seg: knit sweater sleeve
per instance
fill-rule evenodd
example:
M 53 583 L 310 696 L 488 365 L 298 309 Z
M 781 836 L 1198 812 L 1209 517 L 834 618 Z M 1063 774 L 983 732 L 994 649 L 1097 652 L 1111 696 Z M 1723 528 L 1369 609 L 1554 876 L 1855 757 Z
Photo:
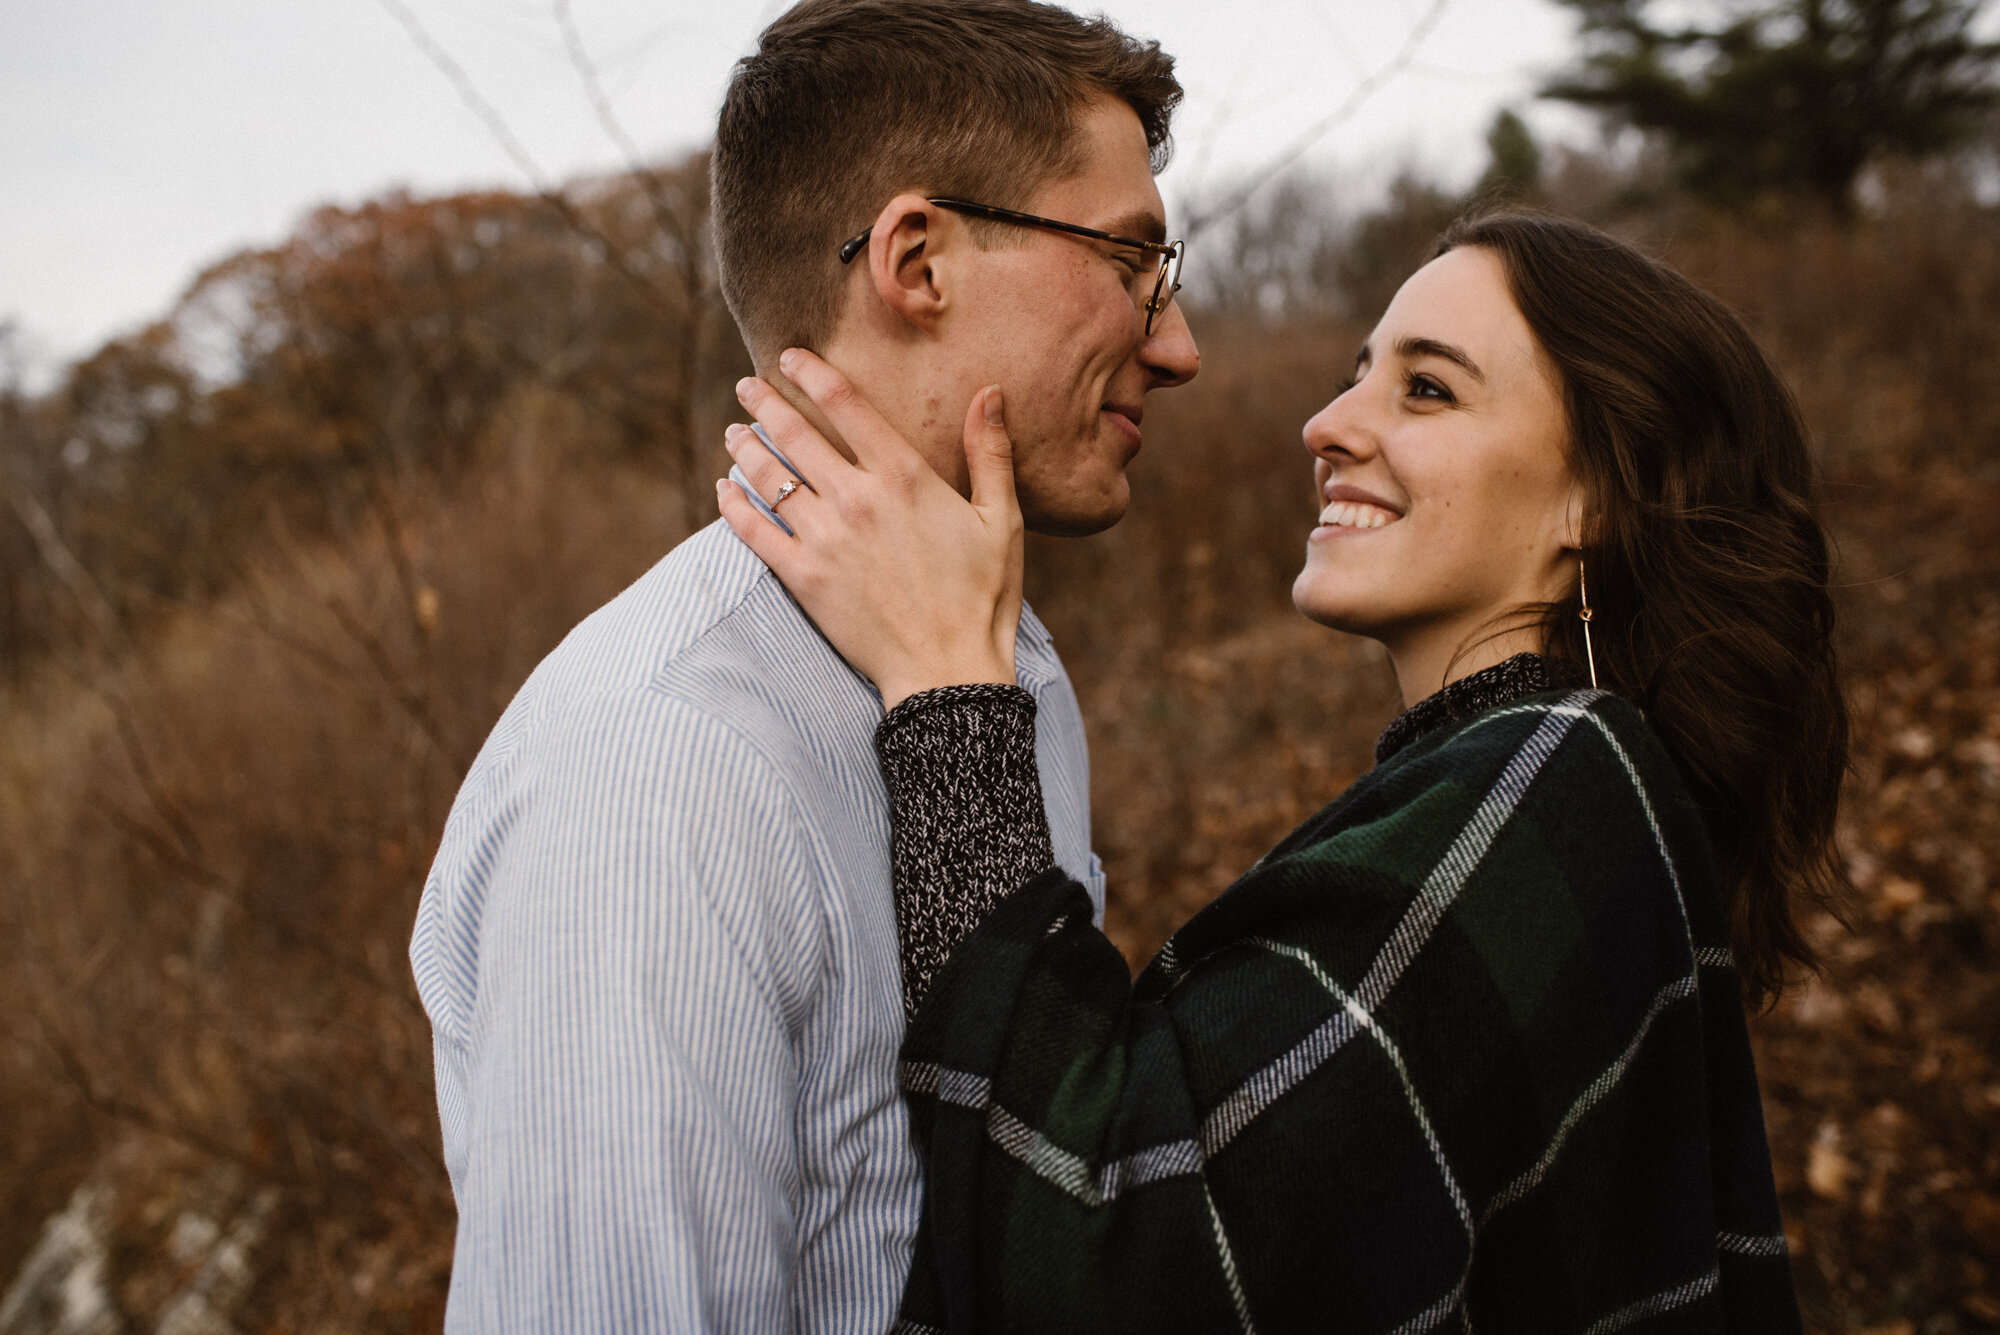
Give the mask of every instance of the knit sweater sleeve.
M 913 1015 L 956 945 L 1004 898 L 1055 862 L 1036 758 L 1034 697 L 1017 685 L 975 684 L 940 688 L 912 695 L 887 713 L 874 739 L 890 797 L 892 869 L 907 1011 Z

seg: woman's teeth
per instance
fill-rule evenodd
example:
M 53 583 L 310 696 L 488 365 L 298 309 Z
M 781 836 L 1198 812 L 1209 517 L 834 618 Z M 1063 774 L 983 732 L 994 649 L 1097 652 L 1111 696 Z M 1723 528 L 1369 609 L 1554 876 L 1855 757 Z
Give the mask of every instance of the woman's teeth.
M 1318 519 L 1322 526 L 1339 526 L 1359 528 L 1379 528 L 1400 518 L 1393 512 L 1371 504 L 1351 502 L 1335 502 L 1325 508 Z

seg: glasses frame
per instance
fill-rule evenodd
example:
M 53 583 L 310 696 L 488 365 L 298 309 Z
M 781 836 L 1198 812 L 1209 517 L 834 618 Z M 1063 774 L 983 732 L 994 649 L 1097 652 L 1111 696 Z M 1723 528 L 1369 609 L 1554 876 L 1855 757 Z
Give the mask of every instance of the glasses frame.
M 1179 277 L 1185 255 L 1185 240 L 1164 243 L 1108 233 L 1100 230 L 995 206 L 949 197 L 929 197 L 927 203 L 963 214 L 1024 226 L 1037 227 L 1141 250 L 1161 257 L 1153 293 L 1144 304 L 1145 316 L 1144 334 L 1150 338 L 1155 321 L 1181 287 Z M 837 256 L 843 265 L 850 263 L 868 242 L 872 233 L 872 226 L 842 243 Z

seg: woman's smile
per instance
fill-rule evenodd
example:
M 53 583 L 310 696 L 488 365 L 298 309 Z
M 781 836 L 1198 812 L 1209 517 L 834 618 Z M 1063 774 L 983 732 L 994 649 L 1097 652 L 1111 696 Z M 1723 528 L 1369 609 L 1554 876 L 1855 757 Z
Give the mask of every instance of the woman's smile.
M 1345 484 L 1323 486 L 1321 490 L 1324 505 L 1318 519 L 1318 526 L 1309 541 L 1373 531 L 1399 521 L 1404 515 L 1387 500 Z

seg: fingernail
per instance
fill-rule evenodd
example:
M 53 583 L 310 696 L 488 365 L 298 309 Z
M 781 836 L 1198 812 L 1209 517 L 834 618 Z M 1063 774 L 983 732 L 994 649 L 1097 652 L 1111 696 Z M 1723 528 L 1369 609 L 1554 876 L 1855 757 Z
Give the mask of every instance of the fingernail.
M 996 385 L 987 389 L 984 410 L 984 416 L 987 423 L 993 425 L 1001 425 L 1004 420 L 1004 408 L 1001 388 Z
M 731 423 L 725 429 L 725 440 L 733 442 L 745 435 L 750 434 L 750 428 L 738 423 Z
M 739 401 L 746 400 L 755 385 L 754 379 L 746 377 L 736 382 L 735 391 Z
M 794 348 L 787 348 L 779 356 L 779 367 L 789 375 L 797 365 L 799 361 L 799 351 Z
M 720 478 L 716 480 L 715 486 L 718 497 L 724 496 L 725 489 L 729 484 L 728 478 Z

